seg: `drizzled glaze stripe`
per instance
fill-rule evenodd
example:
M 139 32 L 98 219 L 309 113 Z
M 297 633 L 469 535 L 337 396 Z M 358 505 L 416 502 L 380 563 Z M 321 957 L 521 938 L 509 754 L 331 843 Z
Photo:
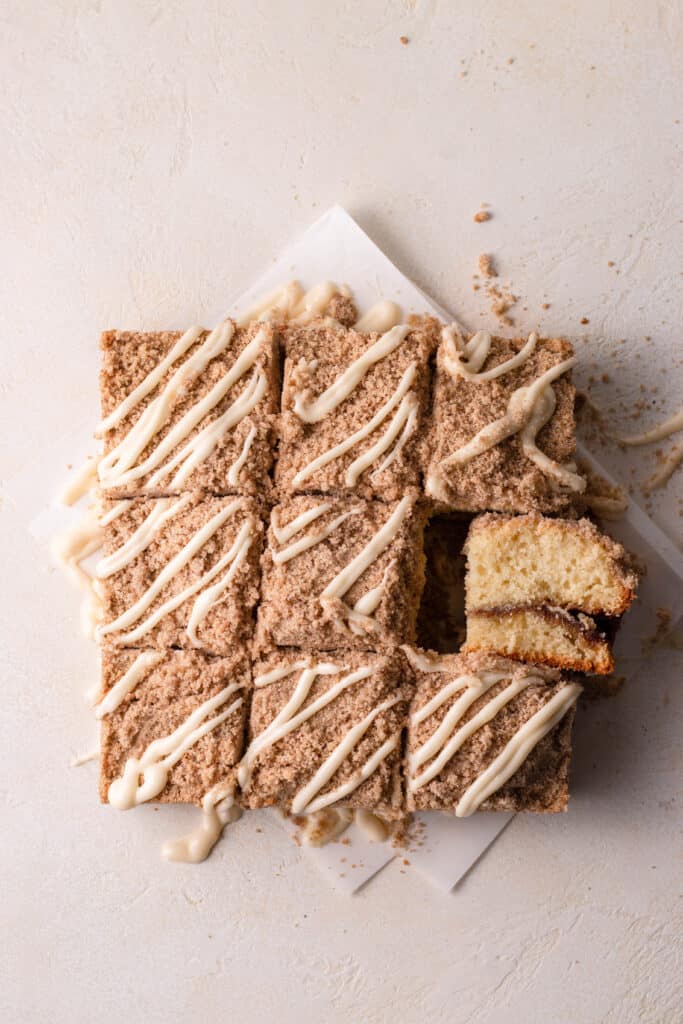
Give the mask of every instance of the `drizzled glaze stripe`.
M 226 374 L 174 424 L 145 459 L 137 461 L 160 431 L 169 423 L 178 400 L 186 394 L 188 385 L 201 374 L 209 363 L 227 348 L 234 335 L 234 326 L 229 321 L 211 332 L 196 352 L 178 368 L 160 393 L 145 409 L 119 444 L 100 460 L 98 467 L 100 485 L 105 489 L 125 486 L 155 471 L 143 489 L 151 489 L 173 469 L 184 462 L 171 485 L 180 486 L 187 478 L 210 454 L 227 431 L 233 428 L 252 411 L 267 391 L 267 380 L 263 372 L 254 365 L 261 352 L 265 338 L 265 329 L 260 329 L 244 348 Z M 174 455 L 174 451 L 253 366 L 253 374 L 243 391 L 225 412 L 202 430 Z M 152 370 L 150 391 L 159 381 Z
M 243 703 L 243 698 L 239 697 L 226 709 L 214 715 L 242 685 L 237 683 L 232 683 L 196 708 L 184 722 L 171 734 L 152 741 L 139 758 L 128 758 L 122 775 L 109 785 L 108 800 L 115 808 L 125 810 L 154 798 L 160 794 L 167 784 L 171 770 L 180 760 L 187 750 L 203 737 L 227 720 Z
M 316 398 L 312 398 L 310 389 L 306 388 L 293 394 L 293 412 L 305 423 L 316 423 L 323 419 L 349 396 L 372 366 L 382 360 L 402 344 L 410 330 L 409 325 L 397 325 L 383 335 L 371 345 L 339 376 L 335 382 Z
M 417 372 L 417 364 L 414 360 L 404 372 L 398 386 L 388 400 L 366 424 L 340 442 L 318 456 L 295 474 L 292 481 L 293 486 L 298 487 L 307 479 L 329 463 L 345 455 L 355 446 L 373 433 L 399 404 L 399 409 L 395 415 L 386 434 L 370 449 L 349 466 L 346 472 L 346 486 L 354 486 L 363 471 L 392 444 L 401 427 L 408 422 L 411 424 L 410 434 L 415 428 L 417 416 L 417 398 L 409 393 Z M 396 456 L 408 438 L 409 434 L 394 447 L 393 458 L 387 459 L 377 471 L 379 474 Z
M 546 371 L 530 385 L 518 388 L 511 394 L 504 416 L 488 424 L 465 444 L 441 461 L 428 476 L 425 485 L 428 494 L 438 500 L 449 501 L 443 474 L 451 466 L 464 465 L 514 434 L 523 432 L 523 452 L 546 472 L 551 472 L 556 479 L 573 491 L 584 491 L 586 484 L 585 480 L 566 467 L 553 462 L 538 449 L 535 442 L 536 434 L 552 415 L 556 400 L 550 384 L 572 368 L 576 361 L 573 357 L 557 364 Z
M 162 526 L 177 515 L 192 502 L 193 498 L 192 494 L 188 493 L 175 500 L 169 499 L 159 499 L 154 506 L 149 514 L 125 543 L 110 555 L 98 561 L 95 571 L 96 578 L 105 579 L 121 570 L 148 548 L 155 538 Z M 99 522 L 104 525 L 104 518 Z
M 535 350 L 538 336 L 533 332 L 519 353 L 485 372 L 481 369 L 489 355 L 492 339 L 490 333 L 483 331 L 478 332 L 466 343 L 457 326 L 453 324 L 442 329 L 442 338 L 444 345 L 444 367 L 453 376 L 460 376 L 471 382 L 489 382 L 521 366 Z
M 151 672 L 167 655 L 163 652 L 155 652 L 147 651 L 138 655 L 124 674 L 102 698 L 95 707 L 95 716 L 100 719 L 116 710 L 128 694 L 134 691 L 140 682 L 148 676 Z
M 575 704 L 581 692 L 580 685 L 573 683 L 565 686 L 560 690 L 520 728 L 497 757 L 463 794 L 456 808 L 456 816 L 461 817 L 469 816 L 480 807 L 482 803 L 501 788 L 514 774 L 545 735 L 552 730 Z

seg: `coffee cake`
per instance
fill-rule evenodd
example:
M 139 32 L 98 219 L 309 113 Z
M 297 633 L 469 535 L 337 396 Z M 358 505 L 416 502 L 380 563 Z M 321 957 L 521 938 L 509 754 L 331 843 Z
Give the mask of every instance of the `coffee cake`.
M 533 333 L 526 342 L 499 338 L 480 331 L 467 343 L 453 326 L 444 328 L 438 350 L 431 425 L 424 449 L 426 494 L 448 509 L 479 512 L 490 510 L 511 512 L 544 511 L 561 512 L 570 510 L 586 485 L 572 463 L 575 448 L 574 391 L 569 374 L 574 358 L 570 343 L 557 339 L 538 339 Z
M 250 665 L 245 653 L 238 649 L 228 657 L 211 657 L 198 651 L 118 650 L 105 649 L 102 654 L 102 693 L 96 712 L 101 721 L 100 798 L 124 809 L 149 800 L 201 804 L 212 790 L 223 799 L 236 788 L 236 766 L 242 753 L 250 686 Z
M 429 400 L 430 369 L 429 360 L 437 338 L 436 322 L 428 318 L 413 325 L 399 324 L 382 334 L 366 333 L 321 319 L 306 324 L 286 326 L 283 331 L 285 354 L 280 447 L 275 479 L 281 496 L 302 493 L 348 494 L 388 501 L 397 500 L 409 489 L 420 484 L 419 439 Z
M 195 647 L 214 654 L 225 654 L 247 641 L 253 633 L 253 612 L 258 596 L 259 568 L 263 530 L 256 503 L 250 498 L 218 498 L 186 493 L 177 497 L 104 501 L 102 521 L 105 554 L 96 567 L 97 583 L 103 603 L 103 622 L 97 631 L 100 642 L 114 646 Z
M 401 816 L 403 805 L 401 782 L 402 736 L 412 689 L 405 661 L 398 650 L 383 656 L 361 652 L 311 653 L 283 649 L 269 652 L 254 667 L 254 690 L 249 727 L 249 745 L 238 772 L 244 803 L 250 807 L 276 806 L 295 815 L 313 815 L 332 807 L 366 808 L 392 820 Z
M 407 653 L 415 674 L 416 690 L 410 709 L 406 763 L 407 810 L 439 810 L 452 812 L 463 818 L 478 810 L 553 812 L 566 810 L 569 795 L 568 786 L 572 722 L 581 687 L 549 669 L 527 667 L 495 656 L 478 654 L 436 656 L 408 649 Z
M 103 419 L 97 431 L 104 441 L 104 453 L 98 467 L 100 488 L 110 497 L 176 494 L 188 489 L 216 494 L 261 494 L 267 489 L 273 460 L 275 415 L 278 409 L 279 373 L 274 327 L 264 322 L 238 327 L 229 319 L 210 332 L 194 327 L 184 333 L 107 331 L 100 340 L 103 356 L 100 384 Z
M 259 611 L 259 635 L 278 646 L 294 646 L 309 650 L 326 650 L 348 647 L 376 649 L 414 640 L 417 613 L 424 580 L 423 531 L 426 513 L 412 494 L 395 503 L 298 496 L 273 508 L 263 560 L 262 600 Z

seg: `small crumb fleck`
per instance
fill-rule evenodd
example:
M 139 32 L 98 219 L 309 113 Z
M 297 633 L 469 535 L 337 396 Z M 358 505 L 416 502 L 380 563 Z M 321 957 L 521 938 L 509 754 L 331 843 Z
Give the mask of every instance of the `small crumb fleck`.
M 402 46 L 407 46 L 409 42 L 409 37 L 402 35 L 400 38 L 400 42 Z
M 580 323 L 583 325 L 589 324 L 590 322 L 589 318 L 585 317 L 582 317 Z
M 611 260 L 610 259 L 607 263 L 608 268 L 609 267 L 613 267 L 615 266 L 615 262 Z
M 544 303 L 543 302 L 541 308 L 545 310 L 549 309 L 551 305 L 551 304 L 547 302 Z
M 478 266 L 481 274 L 486 278 L 497 277 L 498 274 L 491 256 L 487 254 L 479 254 L 478 262 Z
M 474 215 L 474 221 L 478 223 L 486 222 L 492 218 L 492 214 L 487 210 L 482 209 Z

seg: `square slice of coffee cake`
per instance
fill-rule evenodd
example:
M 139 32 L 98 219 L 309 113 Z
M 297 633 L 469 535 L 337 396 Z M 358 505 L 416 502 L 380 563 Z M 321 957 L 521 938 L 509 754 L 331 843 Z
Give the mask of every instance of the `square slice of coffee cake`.
M 423 529 L 426 515 L 423 506 L 411 495 L 395 503 L 386 503 L 298 496 L 273 508 L 263 560 L 262 600 L 259 611 L 259 635 L 278 646 L 294 646 L 313 651 L 341 648 L 378 649 L 413 641 L 421 592 L 424 582 Z
M 430 357 L 438 336 L 436 322 L 427 318 L 412 325 L 398 325 L 383 334 L 361 332 L 321 319 L 302 325 L 292 325 L 284 329 L 285 362 L 282 401 L 281 436 L 276 480 L 280 496 L 302 493 L 351 494 L 365 498 L 393 501 L 420 484 L 420 437 L 428 408 L 430 380 Z
M 269 487 L 275 441 L 274 423 L 279 404 L 279 369 L 274 328 L 265 322 L 238 327 L 229 319 L 210 332 L 194 327 L 184 333 L 107 331 L 100 340 L 103 356 L 100 384 L 103 419 L 97 431 L 104 441 L 104 454 L 98 468 L 100 486 L 107 496 L 168 495 L 190 490 L 216 494 L 262 494 Z

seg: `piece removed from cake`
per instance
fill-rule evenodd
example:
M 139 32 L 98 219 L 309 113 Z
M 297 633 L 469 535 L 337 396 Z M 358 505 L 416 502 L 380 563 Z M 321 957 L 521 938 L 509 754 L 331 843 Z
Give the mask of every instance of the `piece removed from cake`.
M 626 550 L 587 520 L 559 520 L 532 514 L 516 517 L 486 514 L 473 520 L 464 549 L 467 557 L 466 596 L 467 628 L 465 651 L 491 651 L 515 659 L 587 673 L 606 674 L 614 670 L 611 643 L 619 619 L 633 599 L 638 581 Z

